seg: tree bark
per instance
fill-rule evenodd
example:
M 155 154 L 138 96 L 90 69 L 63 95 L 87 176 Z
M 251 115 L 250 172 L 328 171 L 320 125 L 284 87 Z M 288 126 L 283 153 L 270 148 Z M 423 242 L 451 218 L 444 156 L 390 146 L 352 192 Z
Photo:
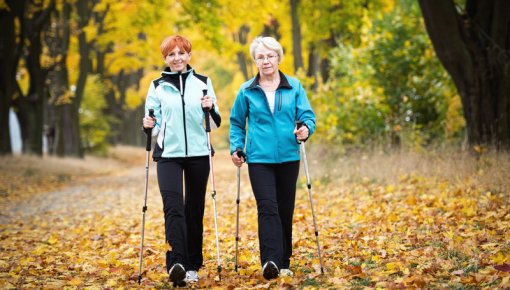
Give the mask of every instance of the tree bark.
M 290 0 L 292 30 L 293 50 L 294 70 L 296 73 L 299 69 L 304 67 L 303 63 L 301 42 L 302 40 L 298 10 L 299 4 L 299 0 Z
M 248 63 L 249 61 L 243 51 L 238 51 L 236 54 L 239 67 L 242 73 L 245 80 L 251 79 L 251 75 L 248 71 L 248 67 L 249 67 Z M 239 28 L 239 30 L 236 36 L 234 36 L 234 40 L 241 44 L 242 46 L 246 45 L 247 41 L 248 34 L 250 30 L 249 26 L 243 25 Z
M 426 28 L 438 57 L 452 78 L 461 98 L 467 128 L 468 142 L 472 145 L 494 145 L 500 148 L 510 148 L 510 104 L 509 100 L 510 92 L 510 52 L 510 1 L 494 0 L 478 1 L 470 0 L 466 1 L 465 12 L 458 13 L 452 0 L 418 0 L 424 17 Z
M 4 9 L 0 10 L 0 26 L 2 30 L 0 34 L 0 129 L 0 155 L 6 155 L 12 153 L 10 134 L 9 113 L 14 95 L 17 93 L 18 89 L 16 78 L 16 73 L 20 57 L 24 42 L 22 42 L 24 31 L 23 13 L 26 5 L 26 1 L 16 0 L 5 1 L 9 8 L 9 10 Z M 18 19 L 20 24 L 19 30 L 19 34 L 16 33 L 16 19 Z
M 312 87 L 313 90 L 316 91 L 318 87 L 318 82 L 319 64 L 320 58 L 315 44 L 310 42 L 309 46 L 308 67 L 307 77 L 313 77 L 314 79 L 314 83 Z
M 85 31 L 83 29 L 88 23 L 92 15 L 93 8 L 97 1 L 77 0 L 75 3 L 75 7 L 78 17 L 77 24 L 77 28 L 79 32 L 78 37 L 78 47 L 80 56 L 78 78 L 73 95 L 69 102 L 59 105 L 57 112 L 58 118 L 56 144 L 56 151 L 59 156 L 70 156 L 82 158 L 85 155 L 81 141 L 80 132 L 79 110 L 83 96 L 86 82 L 88 75 L 92 69 L 92 64 L 90 58 L 91 44 L 87 42 Z
M 25 16 L 25 33 L 24 38 L 28 43 L 25 59 L 26 66 L 30 76 L 29 89 L 27 96 L 23 96 L 16 99 L 15 103 L 19 110 L 18 115 L 20 123 L 21 133 L 23 144 L 23 152 L 27 154 L 34 154 L 42 156 L 42 149 L 44 102 L 47 97 L 46 80 L 48 69 L 41 66 L 41 58 L 43 45 L 41 40 L 43 31 L 49 22 L 51 13 L 55 6 L 55 1 L 51 1 L 48 7 L 37 7 L 43 4 L 32 3 L 30 8 L 36 11 Z M 25 13 L 29 14 L 30 10 Z
M 54 132 L 54 139 L 51 145 L 50 151 L 61 157 L 68 156 L 80 157 L 80 150 L 81 144 L 79 132 L 78 113 L 79 105 L 76 105 L 73 94 L 70 90 L 69 77 L 67 65 L 67 60 L 70 38 L 70 20 L 72 7 L 70 3 L 65 1 L 61 12 L 56 14 L 54 28 L 48 40 L 52 58 L 56 60 L 53 70 L 49 74 L 50 84 L 50 93 L 51 97 L 48 103 L 51 111 L 49 123 L 50 132 Z

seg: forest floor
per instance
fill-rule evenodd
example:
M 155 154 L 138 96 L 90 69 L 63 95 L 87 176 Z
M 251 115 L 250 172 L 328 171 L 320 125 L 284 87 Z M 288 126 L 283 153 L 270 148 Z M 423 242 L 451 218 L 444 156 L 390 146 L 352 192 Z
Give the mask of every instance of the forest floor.
M 220 280 L 217 273 L 216 247 L 211 194 L 207 192 L 205 219 L 204 250 L 205 267 L 200 270 L 200 282 L 190 288 L 242 289 L 397 288 L 510 289 L 510 155 L 501 153 L 482 153 L 476 156 L 460 152 L 383 153 L 338 155 L 326 155 L 317 150 L 309 152 L 310 169 L 320 243 L 325 274 L 321 275 L 310 206 L 304 173 L 299 179 L 294 220 L 292 269 L 296 275 L 265 281 L 261 276 L 258 246 L 256 208 L 245 166 L 242 168 L 240 213 L 239 271 L 235 273 L 236 169 L 231 163 L 228 152 L 220 150 L 214 158 L 220 250 L 222 271 Z M 115 147 L 106 158 L 88 157 L 82 160 L 17 156 L 0 158 L 0 289 L 74 289 L 171 288 L 165 269 L 164 254 L 166 250 L 161 198 L 157 187 L 155 162 L 150 164 L 148 203 L 146 218 L 142 286 L 137 285 L 139 251 L 145 172 L 145 152 L 143 148 Z

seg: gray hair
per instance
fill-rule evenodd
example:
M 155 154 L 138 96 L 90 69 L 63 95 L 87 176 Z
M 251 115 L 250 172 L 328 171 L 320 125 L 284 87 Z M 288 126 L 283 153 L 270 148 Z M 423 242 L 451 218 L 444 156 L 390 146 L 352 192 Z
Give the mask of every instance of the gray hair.
M 275 38 L 271 37 L 264 37 L 260 36 L 255 38 L 252 42 L 250 46 L 250 54 L 253 60 L 255 60 L 255 53 L 257 48 L 261 45 L 262 45 L 266 48 L 272 50 L 277 53 L 279 57 L 278 62 L 279 63 L 281 63 L 283 59 L 283 49 L 281 45 Z

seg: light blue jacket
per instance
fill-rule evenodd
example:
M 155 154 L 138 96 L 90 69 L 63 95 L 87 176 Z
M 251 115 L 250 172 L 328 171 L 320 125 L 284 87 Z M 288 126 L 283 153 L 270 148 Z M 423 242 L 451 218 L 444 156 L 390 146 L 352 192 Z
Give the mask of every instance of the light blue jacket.
M 259 84 L 259 75 L 243 84 L 240 88 L 231 111 L 230 120 L 230 155 L 238 148 L 245 149 L 248 163 L 279 163 L 300 160 L 300 148 L 293 133 L 295 126 L 295 121 L 301 120 L 309 128 L 310 136 L 314 133 L 316 125 L 315 115 L 311 107 L 306 94 L 300 82 L 295 78 L 286 76 L 279 71 L 281 80 L 275 94 L 274 113 L 271 113 L 266 96 Z
M 210 111 L 210 119 L 211 128 L 219 127 L 221 121 L 214 91 L 210 78 L 195 73 L 192 68 L 188 66 L 188 71 L 182 74 L 172 72 L 168 69 L 162 72 L 162 77 L 152 81 L 148 91 L 145 106 L 145 114 L 148 115 L 148 109 L 154 109 L 156 120 L 156 124 L 152 131 L 152 136 L 158 136 L 153 155 L 153 159 L 164 158 L 206 156 L 209 152 L 204 124 L 205 115 L 201 106 L 201 98 L 203 95 L 203 90 L 207 90 L 207 94 L 213 98 L 213 110 Z

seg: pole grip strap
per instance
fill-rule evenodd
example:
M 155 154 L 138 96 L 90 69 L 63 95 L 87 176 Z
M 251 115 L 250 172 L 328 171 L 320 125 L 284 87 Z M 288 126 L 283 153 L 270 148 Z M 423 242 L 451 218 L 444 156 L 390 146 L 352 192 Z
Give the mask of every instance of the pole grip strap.
M 203 112 L 204 110 L 205 116 L 205 126 L 206 132 L 210 132 L 211 131 L 210 122 L 210 113 L 208 109 L 203 107 L 202 108 Z M 203 96 L 205 96 L 207 95 L 207 91 L 206 89 L 201 91 L 203 91 Z
M 146 145 L 146 151 L 151 151 L 152 132 L 152 127 L 151 129 L 149 129 L 146 138 L 147 136 Z M 152 119 L 153 118 L 155 117 L 153 109 L 149 109 L 149 115 Z

